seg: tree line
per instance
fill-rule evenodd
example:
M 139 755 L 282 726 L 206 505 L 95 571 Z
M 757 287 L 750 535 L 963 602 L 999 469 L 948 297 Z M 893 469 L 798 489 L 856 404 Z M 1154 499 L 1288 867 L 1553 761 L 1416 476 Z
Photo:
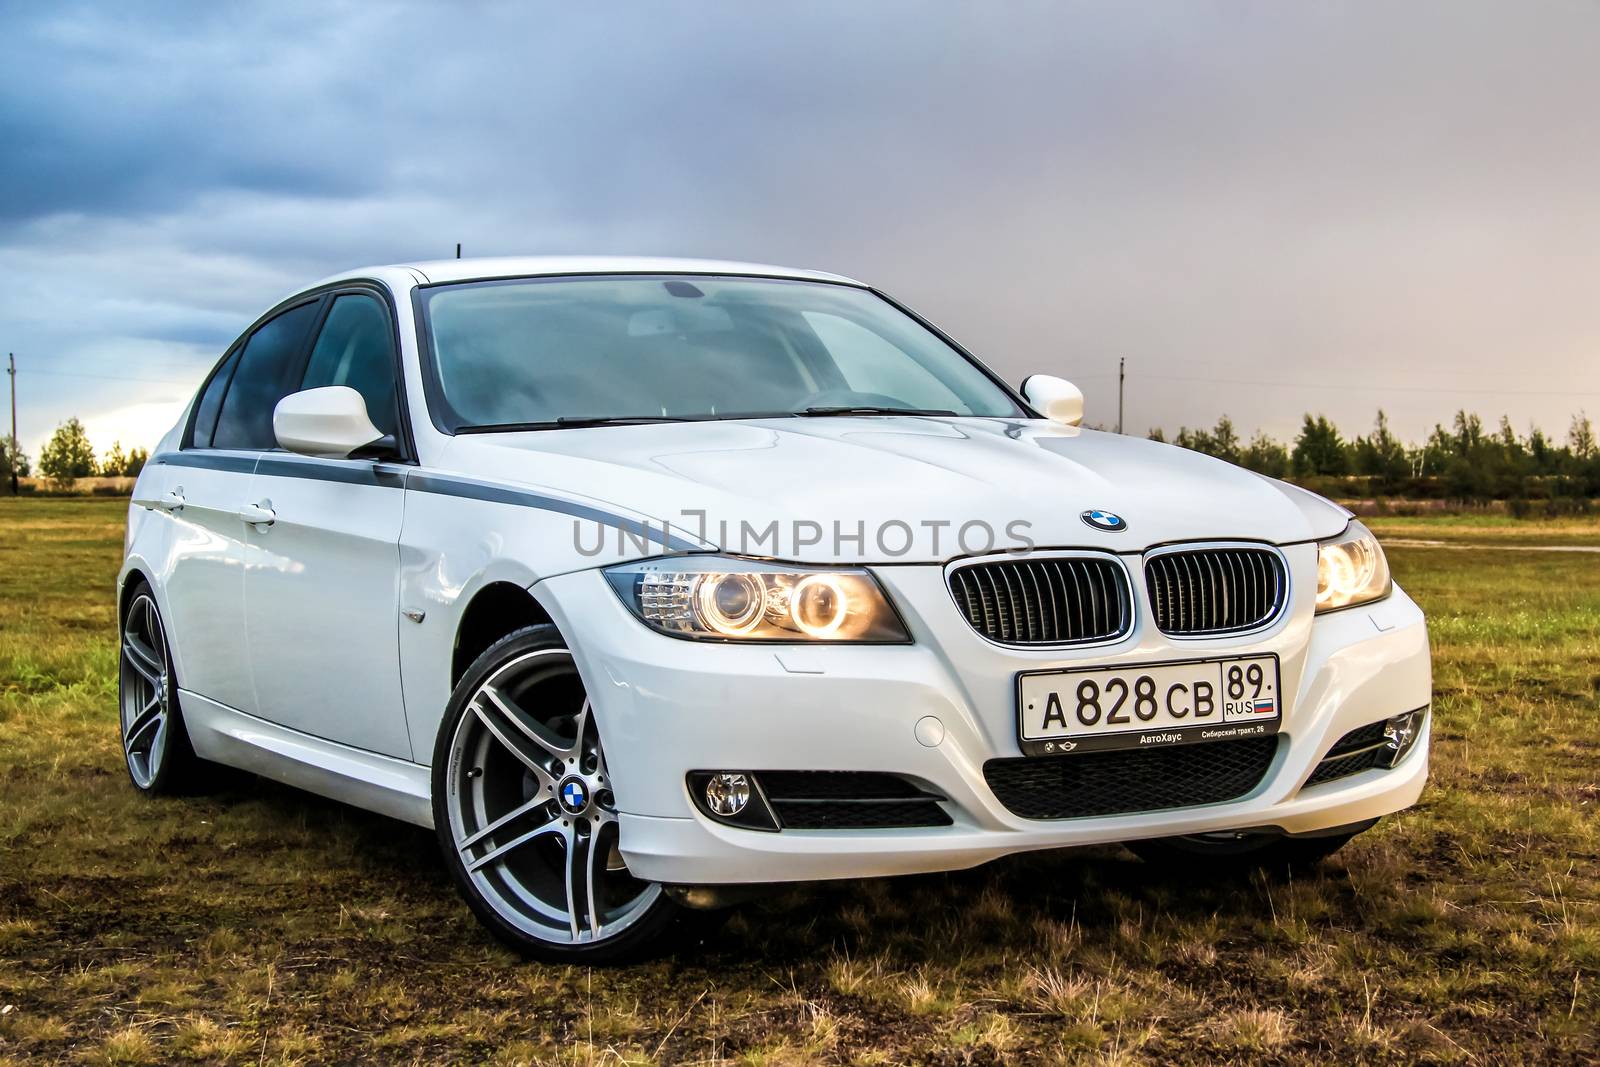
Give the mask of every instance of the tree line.
M 147 450 L 137 448 L 125 452 L 119 440 L 103 455 L 97 455 L 80 421 L 75 416 L 60 425 L 41 451 L 38 463 L 39 473 L 60 488 L 70 487 L 78 478 L 96 477 L 133 477 L 138 475 L 149 458 Z M 12 475 L 29 478 L 33 472 L 32 462 L 13 437 L 0 438 L 0 492 L 9 490 Z
M 1324 415 L 1305 414 L 1300 432 L 1289 444 L 1258 432 L 1246 442 L 1226 414 L 1211 429 L 1181 427 L 1171 442 L 1272 477 L 1283 478 L 1334 497 L 1360 496 L 1481 502 L 1496 500 L 1578 505 L 1600 495 L 1600 448 L 1591 420 L 1583 413 L 1573 416 L 1564 442 L 1550 439 L 1538 427 L 1521 436 L 1504 415 L 1493 430 L 1486 428 L 1477 414 L 1458 411 L 1449 427 L 1437 424 L 1422 444 L 1403 443 L 1391 430 L 1385 413 L 1379 410 L 1371 433 L 1348 438 Z M 74 417 L 61 424 L 39 455 L 39 472 L 60 487 L 90 476 L 136 476 L 149 458 L 146 449 L 124 451 L 119 441 L 103 456 L 97 456 L 79 420 Z M 32 464 L 13 439 L 0 438 L 0 483 L 9 486 L 13 466 L 20 478 L 32 474 Z M 1151 440 L 1167 441 L 1164 431 L 1155 428 L 1148 435 Z
M 1553 440 L 1537 427 L 1520 436 L 1504 415 L 1494 429 L 1486 428 L 1477 414 L 1458 410 L 1449 428 L 1438 423 L 1421 445 L 1401 442 L 1390 429 L 1385 413 L 1379 410 L 1371 433 L 1347 439 L 1326 416 L 1305 414 L 1299 434 L 1288 445 L 1258 432 L 1246 443 L 1226 415 L 1211 429 L 1180 428 L 1172 443 L 1337 497 L 1365 496 L 1481 502 L 1496 500 L 1582 505 L 1600 494 L 1600 448 L 1590 419 L 1583 413 L 1573 416 L 1564 443 Z M 1148 435 L 1153 440 L 1167 440 L 1158 428 Z

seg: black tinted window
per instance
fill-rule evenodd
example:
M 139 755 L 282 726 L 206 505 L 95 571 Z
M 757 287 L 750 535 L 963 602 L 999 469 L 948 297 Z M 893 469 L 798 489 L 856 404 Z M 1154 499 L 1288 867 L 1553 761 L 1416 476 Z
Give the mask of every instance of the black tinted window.
M 272 425 L 273 410 L 278 400 L 289 391 L 288 377 L 292 372 L 291 361 L 298 352 L 311 325 L 317 305 L 315 301 L 284 312 L 260 326 L 248 340 L 223 402 L 212 443 L 215 448 L 261 450 L 277 447 Z
M 300 389 L 310 389 L 331 386 L 347 386 L 359 392 L 365 401 L 370 419 L 381 432 L 392 435 L 397 432 L 396 382 L 389 316 L 383 304 L 373 297 L 362 295 L 344 295 L 335 300 L 315 344 Z
M 192 443 L 193 447 L 206 448 L 210 446 L 223 398 L 238 362 L 243 346 L 233 351 L 220 366 L 208 383 L 197 404 Z

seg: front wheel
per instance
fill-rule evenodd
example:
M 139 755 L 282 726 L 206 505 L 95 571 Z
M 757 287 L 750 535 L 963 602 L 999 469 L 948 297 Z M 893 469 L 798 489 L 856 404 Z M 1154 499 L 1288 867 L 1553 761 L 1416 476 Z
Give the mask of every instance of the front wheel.
M 1368 824 L 1327 835 L 1311 837 L 1292 837 L 1279 834 L 1226 832 L 1151 839 L 1127 842 L 1126 847 L 1146 862 L 1154 865 L 1188 871 L 1205 870 L 1224 876 L 1258 870 L 1275 874 L 1310 870 L 1372 824 Z
M 440 843 L 459 889 L 478 918 L 501 940 L 528 956 L 555 961 L 608 962 L 640 954 L 655 943 L 676 918 L 677 907 L 658 884 L 633 878 L 620 855 L 615 797 L 595 717 L 569 650 L 553 626 L 541 625 L 518 630 L 484 652 L 457 685 L 441 728 L 433 760 L 433 810 Z

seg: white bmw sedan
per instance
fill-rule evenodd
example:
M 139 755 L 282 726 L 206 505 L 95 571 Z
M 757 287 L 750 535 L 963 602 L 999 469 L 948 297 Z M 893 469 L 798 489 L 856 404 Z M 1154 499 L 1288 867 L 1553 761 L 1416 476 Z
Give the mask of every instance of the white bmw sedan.
M 684 909 L 721 904 L 755 884 L 952 870 L 1025 850 L 1125 841 L 1143 857 L 1193 865 L 1311 863 L 1419 796 L 1426 776 L 1431 676 L 1424 617 L 1391 579 L 1381 547 L 1352 515 L 1315 495 L 1180 448 L 1081 428 L 1082 395 L 1063 379 L 1035 375 L 1014 391 L 930 323 L 866 285 L 833 275 L 714 261 L 547 258 L 439 262 L 359 270 L 318 283 L 271 308 L 225 353 L 136 483 L 119 583 L 122 740 L 133 785 L 153 794 L 190 788 L 206 762 L 240 768 L 433 829 L 466 901 L 494 934 L 534 957 L 603 961 L 636 953 L 666 934 Z

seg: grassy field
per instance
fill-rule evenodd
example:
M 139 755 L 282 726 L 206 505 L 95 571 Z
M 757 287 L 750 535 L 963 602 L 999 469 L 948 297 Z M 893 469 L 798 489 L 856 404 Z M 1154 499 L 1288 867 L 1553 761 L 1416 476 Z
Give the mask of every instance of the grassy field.
M 393 1061 L 867 1063 L 1024 1061 L 1597 1063 L 1600 1050 L 1600 556 L 1506 550 L 1515 543 L 1600 544 L 1600 522 L 1373 520 L 1381 535 L 1486 546 L 1480 552 L 1398 547 L 1390 554 L 1398 577 L 1431 614 L 1437 681 L 1434 777 L 1420 805 L 1359 839 L 1311 878 L 1211 886 L 1160 875 L 1116 848 L 1020 857 L 964 873 L 797 890 L 745 908 L 697 951 L 631 969 L 593 970 L 524 964 L 489 941 L 454 895 L 428 833 L 249 778 L 201 799 L 145 801 L 128 785 L 116 741 L 112 580 L 120 556 L 124 504 L 103 500 L 0 500 L 0 1063 L 61 1059 L 108 1063 Z

